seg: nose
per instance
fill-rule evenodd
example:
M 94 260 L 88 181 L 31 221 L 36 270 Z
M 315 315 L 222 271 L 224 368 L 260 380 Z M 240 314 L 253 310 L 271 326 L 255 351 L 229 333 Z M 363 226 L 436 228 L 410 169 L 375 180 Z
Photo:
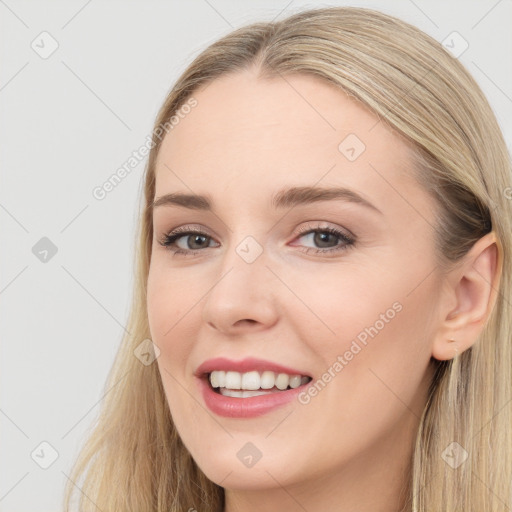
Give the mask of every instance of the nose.
M 214 329 L 226 335 L 239 334 L 246 330 L 251 331 L 267 329 L 276 323 L 279 315 L 276 300 L 276 277 L 267 267 L 268 261 L 264 251 L 252 262 L 244 258 L 244 254 L 232 248 L 222 261 L 211 283 L 210 291 L 206 295 L 202 308 L 202 318 L 204 322 Z

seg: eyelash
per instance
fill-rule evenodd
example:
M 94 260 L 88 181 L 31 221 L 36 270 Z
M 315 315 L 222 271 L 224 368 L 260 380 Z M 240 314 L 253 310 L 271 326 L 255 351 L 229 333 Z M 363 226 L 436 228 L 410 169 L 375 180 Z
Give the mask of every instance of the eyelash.
M 312 228 L 308 227 L 299 228 L 298 239 L 308 234 L 315 233 L 328 233 L 336 236 L 344 242 L 344 245 L 338 244 L 334 248 L 322 249 L 308 248 L 298 249 L 302 252 L 307 253 L 314 252 L 315 254 L 338 253 L 353 247 L 355 243 L 355 239 L 335 228 L 330 227 L 320 228 Z M 174 230 L 169 233 L 164 235 L 160 241 L 159 239 L 159 244 L 165 247 L 175 255 L 192 256 L 204 250 L 205 249 L 185 250 L 180 248 L 172 247 L 175 242 L 186 235 L 202 235 L 209 239 L 213 238 L 197 229 L 187 226 L 183 226 Z

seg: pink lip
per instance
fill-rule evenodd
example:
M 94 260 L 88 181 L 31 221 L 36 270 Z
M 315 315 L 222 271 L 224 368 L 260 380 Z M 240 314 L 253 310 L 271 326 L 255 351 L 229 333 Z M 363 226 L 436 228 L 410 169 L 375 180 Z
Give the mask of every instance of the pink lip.
M 267 413 L 290 402 L 301 392 L 313 382 L 311 381 L 296 388 L 263 395 L 246 398 L 228 397 L 214 391 L 209 382 L 208 374 L 214 370 L 235 371 L 242 373 L 253 371 L 263 371 L 267 370 L 292 375 L 310 376 L 306 372 L 256 358 L 247 358 L 241 361 L 234 361 L 224 358 L 214 358 L 206 361 L 199 366 L 194 373 L 197 378 L 202 396 L 207 407 L 216 414 L 227 417 L 236 418 L 253 418 Z
M 253 397 L 244 398 L 223 396 L 222 394 L 215 392 L 209 383 L 208 376 L 204 376 L 198 379 L 201 393 L 207 407 L 214 413 L 221 416 L 233 418 L 251 418 L 263 415 L 290 402 L 301 392 L 314 381 L 311 381 L 296 388 Z
M 276 372 L 277 373 L 285 373 L 291 375 L 311 376 L 309 374 L 300 370 L 290 368 L 279 364 L 264 360 L 250 357 L 239 361 L 235 361 L 220 357 L 218 358 L 210 359 L 204 362 L 198 367 L 194 373 L 197 377 L 201 377 L 215 370 L 234 371 L 242 373 L 253 371 L 263 371 L 267 370 Z

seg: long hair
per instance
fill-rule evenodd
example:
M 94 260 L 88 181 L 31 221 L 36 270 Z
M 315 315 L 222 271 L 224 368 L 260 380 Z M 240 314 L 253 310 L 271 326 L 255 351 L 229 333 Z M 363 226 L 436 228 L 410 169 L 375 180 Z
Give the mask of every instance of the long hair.
M 153 236 L 152 211 L 155 189 L 155 161 L 163 138 L 159 127 L 166 126 L 199 88 L 223 75 L 254 67 L 262 78 L 283 78 L 292 73 L 309 74 L 335 85 L 378 116 L 380 120 L 412 143 L 415 162 L 410 171 L 432 196 L 436 205 L 436 246 L 439 269 L 452 269 L 480 238 L 492 230 L 497 236 L 502 272 L 496 301 L 478 340 L 472 347 L 450 361 L 438 361 L 412 455 L 407 510 L 417 512 L 463 511 L 488 512 L 509 509 L 512 477 L 512 294 L 511 290 L 512 208 L 512 176 L 510 156 L 493 111 L 477 83 L 461 63 L 431 37 L 406 22 L 373 10 L 353 7 L 329 7 L 298 12 L 281 22 L 258 22 L 239 28 L 210 45 L 195 58 L 173 86 L 156 118 L 151 148 L 144 176 L 144 197 L 141 201 L 135 251 L 136 278 L 127 329 L 105 386 L 108 392 L 69 477 L 64 500 L 67 511 L 75 492 L 80 498 L 80 511 L 182 512 L 192 508 L 200 512 L 221 512 L 224 506 L 224 489 L 207 479 L 180 440 L 171 416 L 157 364 L 143 365 L 133 353 L 137 346 L 150 336 L 147 315 L 146 288 Z M 454 454 L 467 459 L 459 465 L 447 463 Z

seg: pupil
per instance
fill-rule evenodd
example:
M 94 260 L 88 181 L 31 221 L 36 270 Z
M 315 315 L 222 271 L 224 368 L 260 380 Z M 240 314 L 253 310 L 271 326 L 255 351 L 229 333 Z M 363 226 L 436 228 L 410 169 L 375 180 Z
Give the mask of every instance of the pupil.
M 206 237 L 202 235 L 194 235 L 192 245 L 194 245 L 197 241 L 198 239 L 202 239 L 206 240 Z M 189 247 L 193 249 L 196 247 Z
M 327 243 L 328 245 L 329 239 L 332 235 L 331 233 L 325 232 L 320 232 L 315 234 L 315 243 L 321 247 L 323 243 Z

